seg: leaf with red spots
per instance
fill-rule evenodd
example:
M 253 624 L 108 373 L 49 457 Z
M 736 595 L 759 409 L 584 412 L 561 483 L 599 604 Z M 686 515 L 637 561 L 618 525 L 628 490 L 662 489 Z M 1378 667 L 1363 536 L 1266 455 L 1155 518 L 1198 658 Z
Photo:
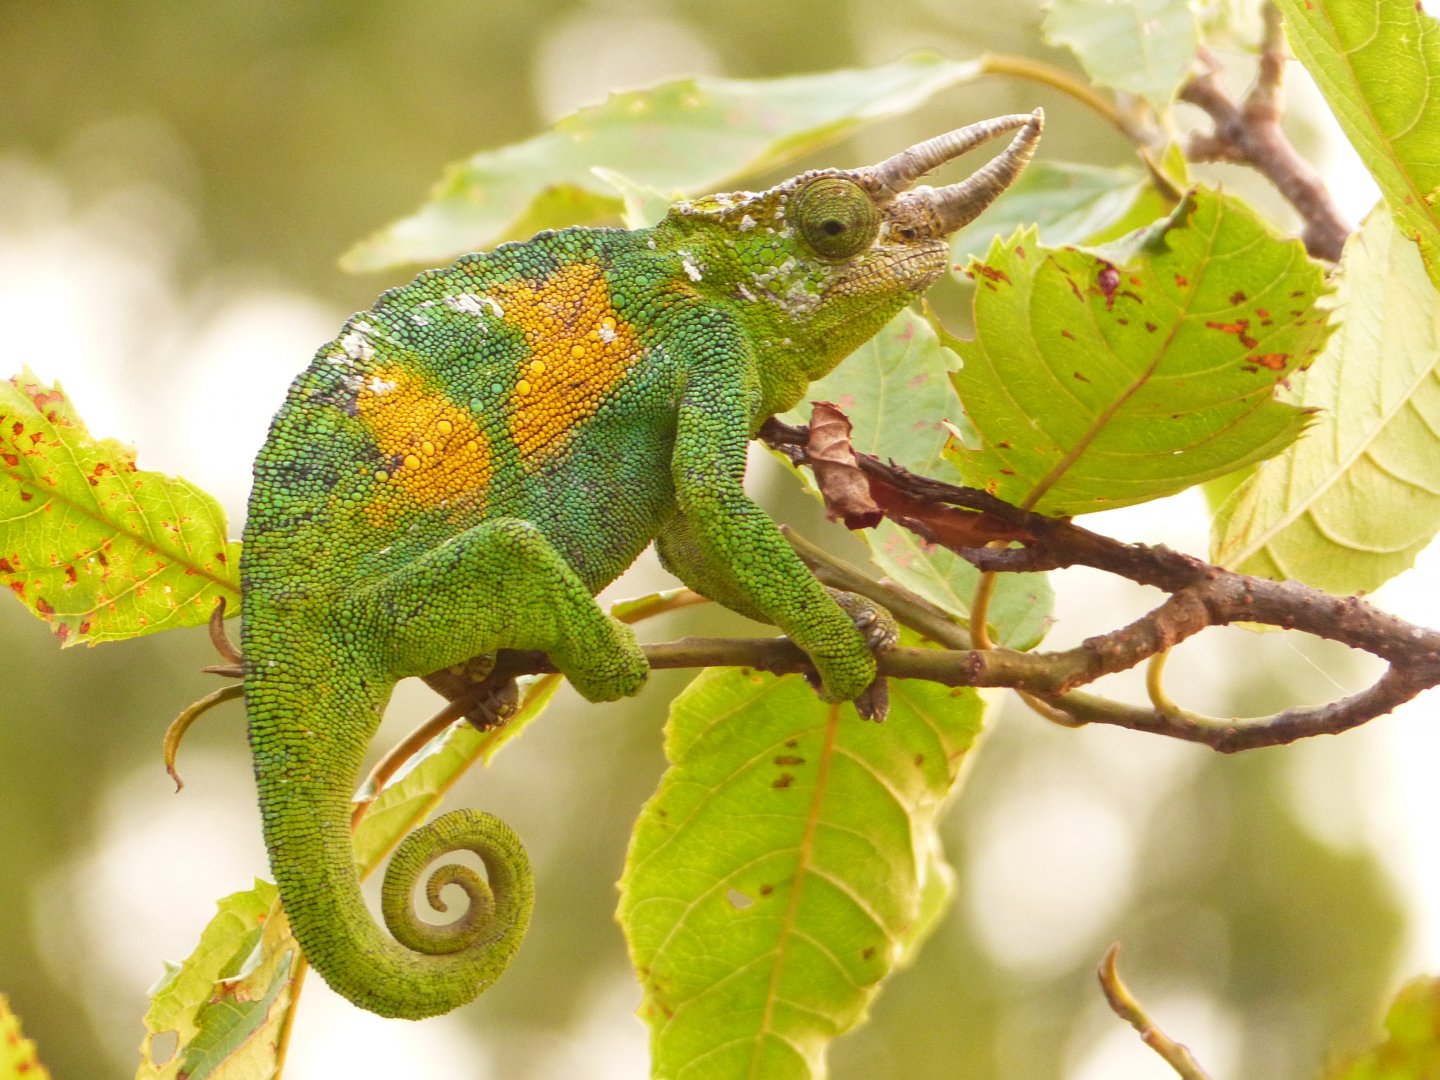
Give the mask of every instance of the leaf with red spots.
M 992 490 L 1008 501 L 1047 513 L 1071 515 L 1153 500 L 1276 454 L 1295 439 L 1308 421 L 1307 411 L 1276 400 L 1276 387 L 1315 358 L 1325 341 L 1327 325 L 1315 302 L 1323 290 L 1322 274 L 1297 241 L 1280 239 L 1240 202 L 1204 189 L 1191 193 L 1169 218 L 1102 252 L 1037 246 L 1033 233 L 994 243 L 985 264 L 1010 278 L 995 290 L 978 289 L 974 300 L 976 340 L 950 342 L 965 362 L 951 377 L 975 434 L 952 437 L 945 452 L 970 484 Z M 1249 298 L 1238 308 L 1230 302 L 1237 293 Z
M 1212 536 L 1212 559 L 1233 569 L 1278 579 L 1293 578 L 1338 593 L 1369 591 L 1408 567 L 1440 530 L 1440 334 L 1440 299 L 1427 277 L 1416 246 L 1400 232 L 1382 204 L 1344 248 L 1335 306 L 1339 327 L 1313 368 L 1293 379 L 1300 402 L 1319 409 L 1315 424 L 1285 453 L 1263 464 L 1218 510 Z
M 509 239 L 525 239 L 540 229 L 611 223 L 620 217 L 626 202 L 623 189 L 706 194 L 735 178 L 769 170 L 848 135 L 867 122 L 907 111 L 941 90 L 976 78 L 982 72 L 979 63 L 953 61 L 931 53 L 917 53 L 880 66 L 758 81 L 703 77 L 671 81 L 646 89 L 612 94 L 607 100 L 561 118 L 550 131 L 522 143 L 480 153 L 451 167 L 424 207 L 354 245 L 341 261 L 351 271 L 368 271 L 402 263 L 435 263 Z
M 228 541 L 224 514 L 215 499 L 183 479 L 138 470 L 131 449 L 115 441 L 93 439 L 59 387 L 45 387 L 27 370 L 0 385 L 0 580 L 36 615 L 52 623 L 63 645 L 121 639 L 168 628 L 205 623 L 219 597 L 226 597 L 232 615 L 238 608 L 238 544 Z
M 626 863 L 619 914 L 645 994 L 640 1012 L 652 1029 L 652 1074 L 675 1077 L 703 1058 L 706 1076 L 822 1077 L 830 1041 L 859 1023 L 884 979 L 911 955 L 948 903 L 952 885 L 934 828 L 981 722 L 983 706 L 975 691 L 892 679 L 890 715 L 883 725 L 860 723 L 851 707 L 823 704 L 800 676 L 775 677 L 737 669 L 714 669 L 699 676 L 673 704 L 666 732 L 668 771 L 637 822 Z
M 11 1010 L 5 996 L 0 993 L 0 1080 L 50 1080 L 51 1073 L 38 1061 L 35 1043 L 23 1036 L 19 1020 Z

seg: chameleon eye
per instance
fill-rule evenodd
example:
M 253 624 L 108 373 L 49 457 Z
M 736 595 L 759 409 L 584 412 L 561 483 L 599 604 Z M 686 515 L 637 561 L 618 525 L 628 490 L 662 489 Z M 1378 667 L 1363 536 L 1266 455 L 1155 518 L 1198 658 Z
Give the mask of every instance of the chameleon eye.
M 822 258 L 837 261 L 851 258 L 868 248 L 878 232 L 880 216 L 871 198 L 861 186 L 849 180 L 838 177 L 822 177 L 805 186 L 793 199 L 793 211 L 797 228 L 805 243 Z

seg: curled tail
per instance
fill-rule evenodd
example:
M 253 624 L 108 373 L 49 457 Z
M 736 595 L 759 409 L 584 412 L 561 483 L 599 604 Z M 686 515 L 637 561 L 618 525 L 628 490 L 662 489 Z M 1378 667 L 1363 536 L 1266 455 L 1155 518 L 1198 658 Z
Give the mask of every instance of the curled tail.
M 444 1013 L 472 1000 L 501 975 L 522 941 L 533 906 L 533 881 L 526 851 L 513 830 L 493 816 L 468 809 L 451 812 L 408 834 L 391 857 L 382 888 L 382 910 L 390 935 L 381 930 L 362 899 L 351 835 L 351 801 L 366 748 L 392 686 L 384 677 L 368 678 L 333 657 L 314 657 L 311 665 L 291 652 L 278 664 L 251 663 L 246 679 L 247 712 L 266 843 L 282 902 L 307 960 L 333 989 L 360 1007 L 387 1017 L 418 1019 Z M 466 894 L 466 907 L 454 921 L 440 926 L 421 920 L 414 906 L 415 887 L 433 859 L 467 849 L 481 858 L 489 881 L 464 865 L 442 864 L 425 880 L 429 905 L 443 913 L 449 908 L 440 895 L 446 885 L 457 885 Z

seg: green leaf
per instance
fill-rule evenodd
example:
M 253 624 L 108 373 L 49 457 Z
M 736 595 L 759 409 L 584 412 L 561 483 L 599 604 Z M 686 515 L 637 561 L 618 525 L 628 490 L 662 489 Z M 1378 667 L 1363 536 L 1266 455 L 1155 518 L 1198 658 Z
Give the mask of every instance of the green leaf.
M 1144 193 L 1153 191 L 1147 178 L 1134 170 L 1040 161 L 1031 163 L 1020 176 L 977 221 L 960 232 L 952 243 L 953 260 L 962 264 L 970 257 L 983 257 L 995 236 L 1008 236 L 1017 229 L 1037 225 L 1041 237 L 1051 245 L 1087 243 L 1129 217 Z M 1146 205 L 1152 212 L 1136 225 L 1147 224 L 1169 210 L 1157 197 Z
M 1431 1080 L 1440 1074 L 1440 979 L 1418 978 L 1405 985 L 1397 995 L 1385 1019 L 1386 1038 L 1365 1054 L 1331 1068 L 1326 1074 L 1329 1080 Z
M 665 747 L 672 765 L 637 823 L 621 885 L 620 917 L 645 994 L 641 1012 L 652 1028 L 652 1070 L 655 1077 L 821 1077 L 829 1041 L 860 1022 L 879 985 L 936 918 L 948 891 L 933 859 L 935 821 L 980 726 L 983 707 L 975 691 L 892 679 L 890 717 L 883 726 L 861 722 L 851 708 L 821 703 L 803 679 L 726 669 L 706 671 L 673 703 Z
M 958 484 L 964 480 L 942 457 L 947 419 L 961 420 L 961 409 L 949 384 L 949 372 L 959 361 L 941 344 L 929 322 L 907 309 L 808 391 L 809 399 L 835 402 L 853 422 L 852 443 L 858 451 L 880 455 L 922 475 Z M 868 544 L 873 561 L 894 580 L 957 616 L 967 619 L 979 574 L 970 563 L 946 549 L 927 544 L 913 533 L 887 520 L 874 529 L 857 534 Z M 1053 594 L 1045 574 L 1007 574 L 999 576 L 990 612 L 994 640 L 1013 648 L 1031 648 L 1041 640 L 1051 621 Z M 788 415 L 793 423 L 809 423 L 808 411 L 804 406 Z
M 1440 93 L 1440 24 L 1421 9 L 1422 5 L 1390 0 L 1279 0 L 1292 46 L 1321 89 L 1346 134 L 1379 185 L 1402 233 L 1417 241 L 1431 281 L 1440 289 L 1440 172 Z
M 224 512 L 214 498 L 183 479 L 137 470 L 133 450 L 112 439 L 94 440 L 59 386 L 47 387 L 27 369 L 0 384 L 0 578 L 34 614 L 52 623 L 63 645 L 121 639 L 207 621 L 218 598 L 225 597 L 233 614 L 239 607 L 239 544 L 227 540 Z
M 482 153 L 451 167 L 419 212 L 354 245 L 341 262 L 350 271 L 375 270 L 400 263 L 444 261 L 462 252 L 488 248 L 505 239 L 525 239 L 540 228 L 598 224 L 613 220 L 623 207 L 615 188 L 593 172 L 595 165 L 624 174 L 634 184 L 664 192 L 705 193 L 736 177 L 769 169 L 841 138 L 864 123 L 909 110 L 938 91 L 977 77 L 978 64 L 948 60 L 932 53 L 918 53 L 884 66 L 766 80 L 738 80 L 706 77 L 672 81 L 644 90 L 613 94 L 606 101 L 560 118 L 551 131 L 524 142 Z
M 0 993 L 0 1080 L 50 1080 L 50 1073 L 38 1060 L 35 1043 L 23 1036 L 19 1020 L 11 1010 L 6 996 Z
M 1315 358 L 1326 339 L 1325 316 L 1315 304 L 1323 289 L 1322 274 L 1297 241 L 1280 239 L 1240 202 L 1203 189 L 1192 192 L 1169 218 L 1104 252 L 1040 247 L 1031 232 L 994 245 L 985 263 L 974 263 L 976 340 L 953 342 L 965 365 L 951 377 L 981 444 L 953 436 L 945 451 L 969 482 L 1014 503 L 1049 514 L 1071 515 L 1128 505 L 1167 495 L 1279 452 L 1298 436 L 1308 413 L 1275 400 L 1275 387 Z
M 1339 325 L 1316 365 L 1296 382 L 1300 402 L 1321 409 L 1313 426 L 1284 454 L 1264 464 L 1224 505 L 1213 524 L 1212 559 L 1236 570 L 1280 579 L 1292 578 L 1338 593 L 1369 591 L 1405 569 L 1440 530 L 1440 302 L 1412 242 L 1396 230 L 1391 216 L 1381 205 L 1347 244 L 1341 263 L 1336 309 Z
M 193 953 L 182 965 L 172 966 L 152 992 L 136 1080 L 265 1080 L 276 1073 L 276 1041 L 290 1007 L 295 965 L 300 953 L 280 907 L 275 886 L 258 880 L 252 889 L 223 898 Z
M 1041 28 L 1049 43 L 1070 48 L 1096 83 L 1145 98 L 1158 112 L 1166 109 L 1189 73 L 1200 44 L 1199 24 L 1188 0 L 1051 0 Z

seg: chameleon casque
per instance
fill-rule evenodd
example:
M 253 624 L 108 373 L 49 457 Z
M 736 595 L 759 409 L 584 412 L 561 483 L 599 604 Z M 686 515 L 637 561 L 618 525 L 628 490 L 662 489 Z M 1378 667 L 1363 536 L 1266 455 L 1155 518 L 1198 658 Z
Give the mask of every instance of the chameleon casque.
M 293 383 L 256 461 L 242 556 L 244 688 L 266 845 L 285 909 L 305 956 L 334 989 L 364 1009 L 414 1019 L 446 1012 L 479 995 L 510 962 L 528 923 L 533 893 L 527 856 L 512 831 L 489 814 L 455 810 L 408 835 L 391 860 L 382 890 L 386 935 L 362 902 L 351 841 L 351 803 L 368 743 L 397 679 L 438 674 L 507 649 L 543 649 L 584 698 L 602 702 L 638 692 L 648 667 L 632 631 L 602 611 L 593 598 L 653 541 L 665 566 L 695 591 L 782 630 L 811 657 L 826 700 L 856 700 L 876 678 L 873 648 L 893 642 L 893 624 L 866 601 L 822 588 L 743 489 L 747 444 L 767 417 L 795 406 L 807 389 L 946 271 L 948 235 L 978 215 L 1019 173 L 1034 151 L 1044 121 L 1041 111 L 987 120 L 923 142 L 871 168 L 809 171 L 762 193 L 722 193 L 675 204 L 658 226 L 636 230 L 569 228 L 468 256 L 382 295 L 371 310 L 356 314 Z M 446 884 L 459 884 L 470 900 L 465 913 L 444 927 L 419 920 L 410 897 L 428 862 L 464 848 L 482 857 L 489 882 L 463 866 L 442 866 L 426 882 L 432 905 Z M 960 184 L 911 188 L 916 178 L 1001 132 L 1018 131 L 1008 149 Z

